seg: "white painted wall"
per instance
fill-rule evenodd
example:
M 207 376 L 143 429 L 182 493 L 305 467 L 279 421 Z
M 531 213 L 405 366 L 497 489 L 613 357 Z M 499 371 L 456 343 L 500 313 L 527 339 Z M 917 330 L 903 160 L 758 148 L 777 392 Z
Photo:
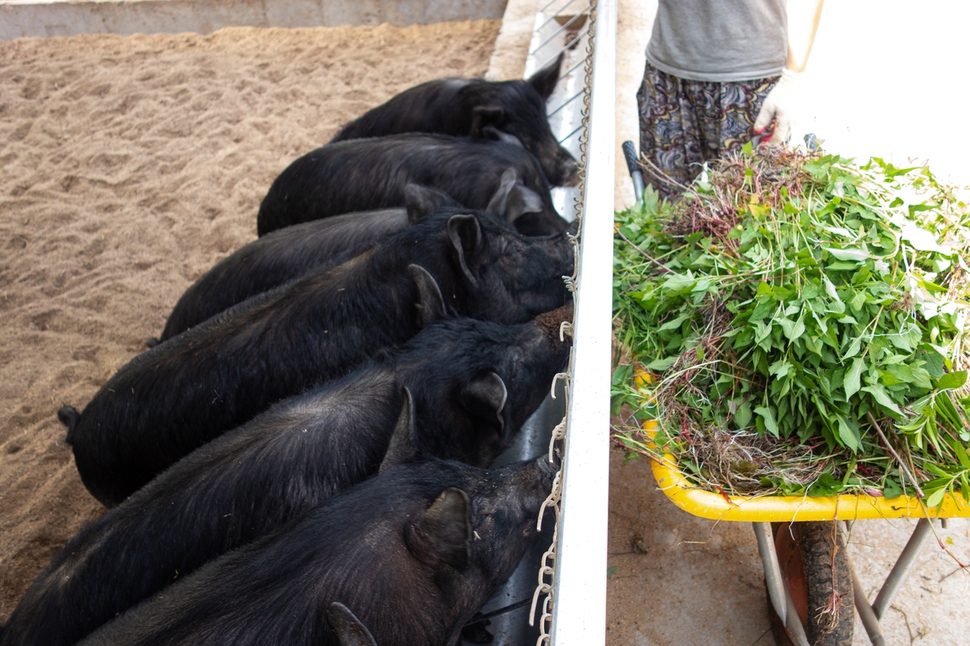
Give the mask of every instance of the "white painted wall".
M 506 0 L 357 0 L 345 1 L 323 0 L 153 0 L 95 0 L 76 2 L 57 0 L 0 0 L 0 38 L 67 36 L 85 33 L 112 33 L 123 35 L 138 33 L 172 33 L 193 32 L 205 34 L 230 26 L 277 27 L 285 28 L 347 25 L 374 26 L 384 23 L 401 26 L 473 19 L 501 19 L 505 8 Z
M 826 150 L 861 160 L 877 155 L 904 166 L 910 158 L 926 162 L 943 179 L 960 186 L 970 184 L 970 131 L 964 120 L 970 98 L 970 55 L 967 50 L 970 4 L 959 0 L 939 0 L 917 3 L 906 0 L 830 0 L 825 4 L 815 44 L 803 82 L 802 117 L 795 132 L 798 139 L 808 131 L 823 139 Z M 617 140 L 639 140 L 635 95 L 642 78 L 646 45 L 656 9 L 656 0 L 619 0 L 617 91 Z M 617 150 L 616 209 L 624 209 L 633 203 L 633 192 L 620 149 Z
M 935 172 L 958 184 L 970 184 L 970 134 L 965 119 L 970 92 L 970 57 L 967 53 L 967 27 L 970 23 L 970 4 L 957 0 L 939 0 L 917 3 L 901 0 L 875 0 L 831 1 L 826 3 L 805 81 L 807 118 L 801 123 L 801 130 L 814 132 L 825 141 L 826 150 L 863 159 L 876 155 L 892 159 L 896 164 L 905 164 L 910 156 L 926 161 Z

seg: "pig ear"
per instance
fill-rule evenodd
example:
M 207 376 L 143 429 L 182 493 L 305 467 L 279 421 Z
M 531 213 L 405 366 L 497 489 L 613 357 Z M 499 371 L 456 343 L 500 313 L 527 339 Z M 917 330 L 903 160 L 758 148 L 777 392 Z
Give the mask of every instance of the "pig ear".
M 551 95 L 559 79 L 561 65 L 564 57 L 564 52 L 561 52 L 557 58 L 545 67 L 536 72 L 528 81 L 536 90 L 544 100 L 547 100 Z
M 477 251 L 481 243 L 482 237 L 481 228 L 476 216 L 469 214 L 452 215 L 447 224 L 447 232 L 453 248 L 456 252 L 461 269 L 472 285 L 477 286 L 478 282 L 468 265 L 467 259 L 473 252 Z
M 510 222 L 514 222 L 520 217 L 528 213 L 542 213 L 544 206 L 541 198 L 538 193 L 529 188 L 519 181 L 513 188 L 509 195 L 504 215 Z
M 504 430 L 504 418 L 502 414 L 508 397 L 508 391 L 502 378 L 494 372 L 489 372 L 470 381 L 464 388 L 461 394 L 461 401 L 465 408 L 485 419 L 494 419 L 497 423 L 500 435 Z
M 517 171 L 512 167 L 508 167 L 502 174 L 498 188 L 486 207 L 485 210 L 491 213 L 504 216 L 506 208 L 508 197 L 518 179 Z
M 419 301 L 416 305 L 419 315 L 419 325 L 423 328 L 444 317 L 446 312 L 443 298 L 437 283 L 432 275 L 425 268 L 412 263 L 408 267 L 408 273 L 419 289 Z
M 404 402 L 386 453 L 379 469 L 380 474 L 392 466 L 412 461 L 418 456 L 419 452 L 415 436 L 415 419 L 413 398 L 409 389 L 404 387 Z
M 524 185 L 518 178 L 516 170 L 511 167 L 503 172 L 499 187 L 485 209 L 500 216 L 513 223 L 517 219 L 527 213 L 541 213 L 543 209 L 543 204 L 539 194 Z
M 514 135 L 504 132 L 493 126 L 487 126 L 481 129 L 483 138 L 495 141 L 499 141 L 517 146 L 520 148 L 525 149 L 524 145 L 520 139 Z
M 338 602 L 332 602 L 327 611 L 327 616 L 333 630 L 337 636 L 340 646 L 377 646 L 375 640 L 370 632 L 356 616 L 345 606 Z
M 409 183 L 404 187 L 404 199 L 407 216 L 409 223 L 413 224 L 423 220 L 442 207 L 461 207 L 456 201 L 445 193 L 431 187 L 417 184 Z
M 505 112 L 503 108 L 499 106 L 480 105 L 472 109 L 472 120 L 469 133 L 469 136 L 473 138 L 480 138 L 486 136 L 484 130 L 486 126 L 497 126 L 504 122 L 505 118 Z
M 463 570 L 468 563 L 472 530 L 470 519 L 470 503 L 468 495 L 462 489 L 451 487 L 442 492 L 416 523 L 410 526 L 405 538 L 408 548 L 416 558 L 433 567 L 446 563 L 459 570 Z

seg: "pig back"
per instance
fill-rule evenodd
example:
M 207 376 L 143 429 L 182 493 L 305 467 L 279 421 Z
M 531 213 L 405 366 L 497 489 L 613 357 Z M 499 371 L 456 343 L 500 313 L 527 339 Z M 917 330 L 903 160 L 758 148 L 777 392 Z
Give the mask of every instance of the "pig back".
M 420 132 L 516 141 L 537 158 L 548 180 L 554 185 L 571 185 L 575 183 L 577 171 L 575 159 L 559 142 L 551 130 L 545 106 L 558 81 L 563 58 L 561 55 L 528 80 L 489 81 L 481 78 L 469 79 L 449 78 L 429 81 L 403 91 L 344 126 L 331 142 L 367 137 L 375 137 L 408 132 Z
M 485 209 L 500 186 L 503 172 L 513 167 L 524 184 L 539 195 L 543 206 L 541 213 L 526 216 L 543 224 L 530 233 L 555 233 L 566 229 L 567 224 L 555 210 L 549 192 L 549 185 L 535 158 L 520 146 L 497 141 L 412 133 L 365 139 L 348 140 L 329 144 L 297 159 L 276 178 L 260 206 L 256 228 L 260 236 L 285 226 L 347 212 L 401 206 L 404 199 L 404 188 L 410 181 L 439 189 L 469 209 Z
M 402 207 L 359 213 L 350 213 L 281 229 L 245 245 L 215 265 L 188 288 L 176 304 L 165 325 L 159 341 L 164 341 L 251 297 L 282 285 L 313 270 L 336 265 L 357 253 L 364 251 L 380 240 L 408 224 L 407 214 Z
M 373 254 L 366 254 L 335 268 L 312 273 L 280 288 L 248 300 L 159 345 L 124 365 L 93 398 L 68 434 L 82 482 L 97 499 L 109 506 L 115 505 L 190 451 L 248 420 L 278 401 L 306 390 L 310 386 L 345 374 L 381 349 L 407 340 L 421 329 L 415 304 L 420 298 L 404 267 L 376 276 L 369 261 Z

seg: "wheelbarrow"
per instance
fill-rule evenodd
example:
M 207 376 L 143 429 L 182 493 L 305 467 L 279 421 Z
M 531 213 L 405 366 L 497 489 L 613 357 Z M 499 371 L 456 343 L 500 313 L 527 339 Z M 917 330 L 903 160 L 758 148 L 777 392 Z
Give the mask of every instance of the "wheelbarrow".
M 776 640 L 796 646 L 850 646 L 856 611 L 872 644 L 882 646 L 886 643 L 880 622 L 915 565 L 921 546 L 933 532 L 932 522 L 957 517 L 970 518 L 970 506 L 962 498 L 947 494 L 937 507 L 928 507 L 920 499 L 904 495 L 891 499 L 862 495 L 839 495 L 827 497 L 793 496 L 735 496 L 703 490 L 690 483 L 671 455 L 665 453 L 662 459 L 652 459 L 653 475 L 659 487 L 675 505 L 696 516 L 719 521 L 752 522 L 764 570 L 765 584 Z M 846 524 L 858 519 L 919 518 L 913 532 L 874 600 L 870 604 L 845 548 Z M 623 149 L 638 200 L 642 198 L 645 186 L 633 143 L 623 142 Z M 643 427 L 651 442 L 657 430 L 656 423 L 647 421 Z
M 872 643 L 877 646 L 886 644 L 879 621 L 890 606 L 914 565 L 921 546 L 932 533 L 933 520 L 957 517 L 970 517 L 970 506 L 961 498 L 947 494 L 939 506 L 930 508 L 914 497 L 905 496 L 889 499 L 860 495 L 840 495 L 828 497 L 790 496 L 731 496 L 700 489 L 691 484 L 669 454 L 652 462 L 652 471 L 659 487 L 675 505 L 691 514 L 709 519 L 752 523 L 764 568 L 765 584 L 771 607 L 791 643 L 797 646 L 848 646 L 852 643 L 853 613 L 844 611 L 854 605 Z M 873 602 L 869 602 L 845 549 L 845 539 L 839 521 L 919 517 L 917 525 Z M 838 613 L 833 605 L 833 597 L 847 597 Z M 645 428 L 648 439 L 656 432 L 655 422 L 648 422 Z

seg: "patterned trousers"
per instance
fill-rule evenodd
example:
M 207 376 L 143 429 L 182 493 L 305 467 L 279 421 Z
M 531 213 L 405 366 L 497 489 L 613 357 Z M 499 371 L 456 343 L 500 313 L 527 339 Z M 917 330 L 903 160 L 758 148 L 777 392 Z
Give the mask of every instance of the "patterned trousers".
M 664 73 L 647 63 L 642 84 L 637 94 L 640 130 L 640 156 L 648 161 L 644 178 L 666 198 L 676 195 L 701 172 L 703 162 L 718 158 L 722 153 L 737 149 L 754 137 L 753 126 L 764 99 L 779 77 L 724 83 L 687 80 Z

